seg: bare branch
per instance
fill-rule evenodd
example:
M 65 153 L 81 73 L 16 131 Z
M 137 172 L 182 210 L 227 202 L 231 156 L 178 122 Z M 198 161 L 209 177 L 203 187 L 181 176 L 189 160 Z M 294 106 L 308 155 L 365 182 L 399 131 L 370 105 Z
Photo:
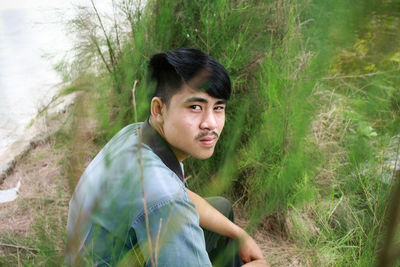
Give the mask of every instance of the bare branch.
M 146 231 L 148 242 L 148 246 L 150 257 L 151 265 L 154 266 L 153 252 L 150 231 L 148 213 L 145 195 L 144 187 L 143 166 L 141 154 L 141 132 L 138 128 L 137 132 L 138 138 L 138 145 L 137 143 L 138 151 L 138 162 L 140 169 L 140 178 L 142 194 L 142 199 L 145 217 Z M 132 90 L 132 98 L 134 110 L 134 114 L 135 122 L 139 122 L 137 120 L 137 108 L 135 96 L 135 92 L 138 81 L 139 80 L 135 80 Z
M 117 24 L 118 26 L 117 20 L 115 14 L 116 13 L 115 6 L 115 2 L 116 1 L 112 0 L 113 12 L 113 21 L 115 33 L 116 41 L 119 54 L 121 54 L 121 46 L 119 34 L 118 28 Z
M 36 253 L 37 251 L 37 249 L 27 247 L 18 245 L 8 244 L 4 243 L 0 243 L 0 247 L 10 247 L 12 248 L 21 249 L 34 252 Z
M 112 47 L 111 42 L 108 36 L 104 26 L 102 20 L 94 3 L 93 0 L 91 0 L 91 3 L 94 10 L 97 18 L 99 22 L 101 28 L 106 39 L 108 50 L 110 56 L 111 66 L 113 69 L 114 71 L 115 63 L 115 57 L 114 52 Z
M 340 79 L 357 78 L 363 78 L 368 77 L 385 74 L 393 72 L 399 72 L 400 70 L 400 69 L 394 69 L 396 70 L 386 71 L 376 72 L 372 73 L 368 73 L 356 75 L 347 75 L 339 76 L 327 77 L 321 79 L 323 80 L 333 80 Z
M 394 167 L 392 176 L 391 183 L 394 181 L 397 182 L 397 186 L 393 193 L 393 197 L 391 203 L 389 218 L 385 240 L 382 251 L 381 250 L 380 256 L 378 260 L 377 265 L 382 267 L 391 266 L 394 261 L 400 256 L 393 253 L 394 242 L 393 242 L 396 235 L 396 230 L 398 226 L 399 216 L 400 210 L 397 203 L 400 203 L 400 171 L 397 170 L 397 162 L 399 157 L 400 147 L 400 136 L 399 138 L 396 155 L 396 162 Z M 384 216 L 385 219 L 386 208 L 385 207 Z

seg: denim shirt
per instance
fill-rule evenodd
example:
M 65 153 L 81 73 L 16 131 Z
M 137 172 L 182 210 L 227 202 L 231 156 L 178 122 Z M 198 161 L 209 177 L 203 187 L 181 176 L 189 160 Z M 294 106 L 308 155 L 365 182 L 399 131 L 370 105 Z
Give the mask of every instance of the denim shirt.
M 166 141 L 146 122 L 129 125 L 116 134 L 90 163 L 80 179 L 70 202 L 67 227 L 67 237 L 66 260 L 68 265 L 107 266 L 123 262 L 132 266 L 134 261 L 139 266 L 144 264 L 148 266 L 212 266 L 206 251 L 203 231 L 199 225 L 199 216 L 188 195 L 183 178 L 183 165 L 178 162 Z M 144 206 L 144 199 L 146 204 L 146 210 Z

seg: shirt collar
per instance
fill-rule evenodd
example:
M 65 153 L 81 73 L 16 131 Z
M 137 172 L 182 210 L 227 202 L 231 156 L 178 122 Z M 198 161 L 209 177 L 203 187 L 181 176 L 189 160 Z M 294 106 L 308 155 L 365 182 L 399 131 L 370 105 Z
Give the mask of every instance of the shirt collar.
M 179 162 L 166 140 L 164 140 L 161 136 L 150 124 L 148 120 L 143 123 L 142 132 L 142 142 L 150 147 L 155 154 L 161 159 L 164 164 L 176 174 L 183 183 L 185 183 L 183 174 L 181 166 Z

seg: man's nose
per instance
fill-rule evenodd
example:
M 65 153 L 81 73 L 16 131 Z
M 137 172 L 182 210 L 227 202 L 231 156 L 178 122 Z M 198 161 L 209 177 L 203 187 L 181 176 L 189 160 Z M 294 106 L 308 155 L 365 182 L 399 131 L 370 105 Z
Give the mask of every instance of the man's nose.
M 217 126 L 217 123 L 215 115 L 212 111 L 207 111 L 204 115 L 201 123 L 200 126 L 201 129 L 215 130 Z

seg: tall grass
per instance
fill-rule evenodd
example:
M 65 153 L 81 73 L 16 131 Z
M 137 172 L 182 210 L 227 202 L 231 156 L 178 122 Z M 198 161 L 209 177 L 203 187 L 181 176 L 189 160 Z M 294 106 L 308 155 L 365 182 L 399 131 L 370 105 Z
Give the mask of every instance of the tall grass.
M 240 200 L 249 212 L 251 229 L 272 216 L 281 224 L 281 234 L 294 242 L 315 250 L 311 257 L 314 264 L 346 266 L 353 265 L 367 266 L 374 262 L 379 249 L 386 219 L 391 185 L 382 184 L 382 176 L 388 172 L 387 161 L 393 159 L 393 148 L 389 143 L 399 131 L 399 117 L 400 90 L 398 86 L 399 50 L 392 39 L 398 40 L 399 13 L 396 4 L 382 0 L 352 3 L 347 1 L 323 2 L 279 0 L 275 1 L 182 1 L 150 0 L 144 9 L 137 8 L 132 1 L 115 2 L 114 7 L 129 27 L 126 31 L 116 27 L 108 28 L 102 25 L 115 25 L 115 19 L 106 24 L 93 6 L 70 24 L 81 37 L 78 48 L 82 71 L 96 77 L 96 82 L 93 86 L 93 100 L 97 102 L 99 129 L 98 145 L 102 145 L 123 126 L 134 121 L 131 92 L 134 81 L 138 81 L 136 89 L 137 116 L 140 122 L 148 116 L 148 104 L 153 85 L 148 82 L 147 64 L 150 56 L 156 52 L 182 47 L 191 47 L 201 49 L 217 59 L 229 70 L 233 86 L 233 95 L 228 104 L 226 125 L 213 157 L 206 161 L 186 160 L 185 165 L 190 187 L 204 195 L 228 194 L 235 200 Z

